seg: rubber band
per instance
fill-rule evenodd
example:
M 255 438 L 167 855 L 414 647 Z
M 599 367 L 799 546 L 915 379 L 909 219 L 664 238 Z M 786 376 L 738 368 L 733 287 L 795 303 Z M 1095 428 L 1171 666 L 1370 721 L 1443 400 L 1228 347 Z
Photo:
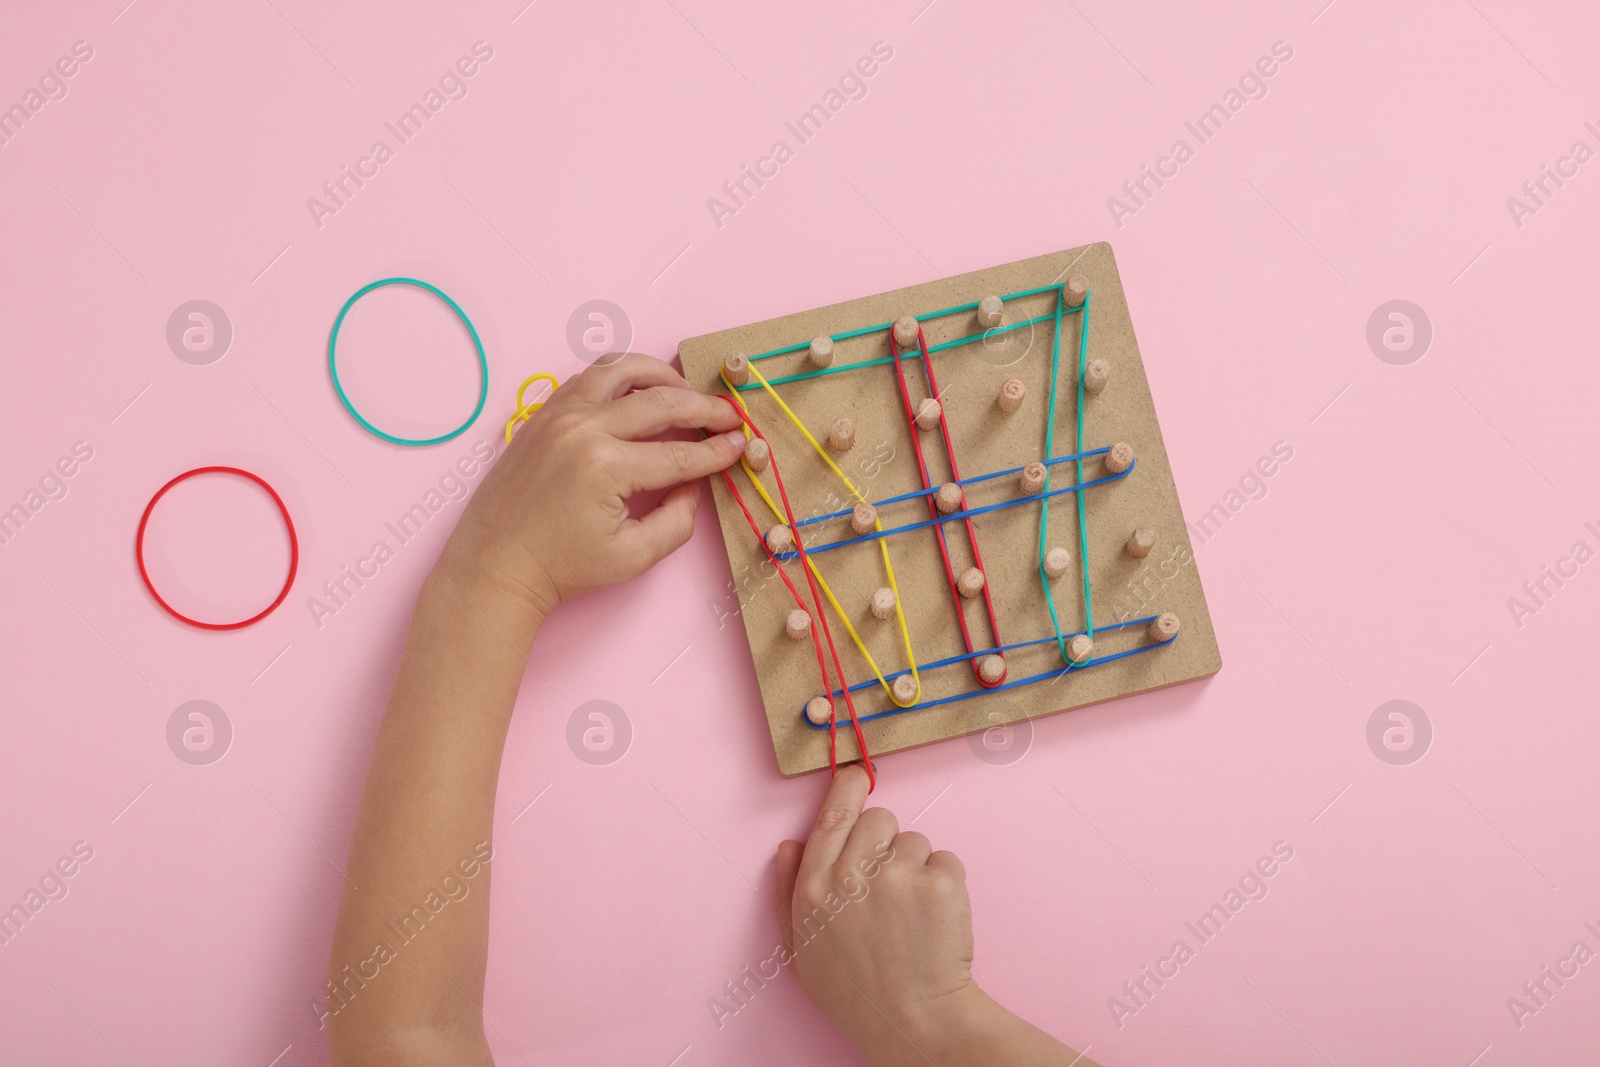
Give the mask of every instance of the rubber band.
M 1045 433 L 1046 477 L 1042 489 L 1049 492 L 1049 466 L 1053 465 L 1052 457 L 1058 382 L 1062 315 L 1066 313 L 1064 285 L 1058 286 L 1052 346 L 1049 409 Z M 1078 396 L 1075 416 L 1077 451 L 1074 455 L 1078 486 L 1084 489 L 1082 458 L 1084 389 L 1083 384 L 1089 333 L 1091 291 L 1086 291 L 1082 304 L 1072 310 L 1081 312 L 1079 351 Z M 1062 632 L 1050 578 L 1045 569 L 1048 535 L 1048 505 L 1041 508 L 1038 548 L 1038 572 L 1061 657 L 1071 669 L 1073 662 L 1067 648 L 1067 637 Z M 1086 634 L 1092 640 L 1094 630 L 1091 586 L 1088 565 L 1087 521 L 1084 494 L 1079 491 L 1077 500 L 1080 554 Z
M 349 413 L 364 429 L 383 440 L 399 445 L 418 447 L 437 444 L 453 439 L 471 427 L 483 410 L 488 396 L 489 372 L 485 351 L 476 329 L 464 310 L 446 293 L 428 282 L 404 277 L 392 277 L 378 280 L 363 286 L 348 299 L 338 313 L 330 335 L 328 350 L 330 376 L 339 399 Z M 444 301 L 466 327 L 475 346 L 480 372 L 480 396 L 470 416 L 456 429 L 436 437 L 421 439 L 402 438 L 379 429 L 360 414 L 346 394 L 339 377 L 336 362 L 336 347 L 340 329 L 348 312 L 361 297 L 373 290 L 392 285 L 409 285 L 424 289 Z
M 922 446 L 919 430 L 901 363 L 899 348 L 891 326 L 887 338 L 895 364 L 895 375 L 924 488 L 929 494 L 927 503 L 933 520 L 940 517 L 933 495 L 934 490 Z M 969 654 L 975 651 L 958 582 L 950 556 L 944 524 L 940 523 L 935 528 L 952 600 L 964 646 Z M 937 403 L 940 392 L 920 322 L 917 328 L 918 344 L 930 393 Z M 939 407 L 939 424 L 952 477 L 959 483 L 961 478 L 942 403 Z M 994 645 L 1002 645 L 989 582 L 985 579 L 982 590 Z M 984 567 L 970 514 L 963 517 L 975 566 L 981 573 Z M 1001 677 L 992 683 L 984 679 L 974 658 L 971 664 L 974 678 L 982 688 L 993 688 L 1004 681 L 1008 666 L 1003 666 Z
M 848 371 L 888 365 L 895 363 L 895 357 L 888 356 L 847 364 L 837 364 L 824 368 L 769 379 L 769 384 L 776 386 Z M 929 353 L 936 353 L 973 343 L 991 336 L 1010 332 L 1051 320 L 1054 315 L 1044 315 L 993 328 L 978 334 L 965 336 L 926 347 Z M 748 359 L 767 358 L 809 348 L 809 342 L 794 349 L 780 349 Z M 873 331 L 858 330 L 835 336 L 833 340 L 847 339 Z M 753 382 L 737 387 L 737 391 L 745 392 L 761 387 Z M 880 331 L 885 327 L 874 327 L 875 331 Z M 977 305 L 967 305 L 968 311 Z M 924 316 L 923 319 L 936 316 Z
M 1084 490 L 1121 480 L 1130 474 L 1138 462 L 1134 461 L 1124 472 L 1109 475 L 1084 483 L 1072 485 L 1027 496 L 1022 496 L 983 506 L 951 513 L 927 520 L 919 521 L 842 540 L 811 547 L 809 554 L 814 555 L 860 543 L 881 540 L 895 534 L 910 532 L 1067 494 L 1080 493 Z M 918 491 L 886 500 L 883 505 L 935 493 L 935 489 Z M 795 552 L 787 551 L 776 555 L 777 560 L 795 559 Z M 1071 461 L 1080 458 L 1075 454 L 1069 457 L 1059 457 L 1055 462 Z M 1103 448 L 1090 453 L 1108 452 L 1110 448 Z M 802 526 L 818 520 L 802 520 Z
M 999 470 L 958 480 L 951 483 L 962 487 L 1019 474 L 1025 469 L 1026 465 Z M 869 503 L 876 509 L 937 493 L 937 488 L 923 488 Z M 1067 454 L 1040 461 L 1042 466 L 1049 466 L 1082 458 L 1086 459 L 1110 452 L 1110 446 L 1103 446 L 1080 453 Z M 819 515 L 799 522 L 802 527 L 844 517 L 852 514 L 852 508 L 845 508 L 834 512 Z M 984 510 L 994 510 L 1038 499 L 1047 494 L 1041 493 L 1013 498 L 997 504 L 984 506 Z M 1090 484 L 1099 484 L 1104 481 L 1116 480 L 1126 475 L 1124 473 L 1111 475 Z M 1072 486 L 1058 492 L 1076 491 L 1080 487 Z
M 876 660 L 851 622 L 849 616 L 839 603 L 815 562 L 808 558 L 808 565 L 822 592 L 835 611 L 858 650 L 866 660 L 870 669 L 893 701 L 899 703 Z M 772 499 L 757 475 L 745 461 L 743 467 L 753 486 L 776 518 L 783 520 L 785 516 Z M 914 654 L 910 650 L 908 629 L 902 621 L 902 632 L 908 649 L 907 662 L 914 662 Z M 787 552 L 773 556 L 774 560 L 797 558 L 797 552 Z M 749 422 L 748 409 L 741 402 L 739 406 L 745 410 L 744 418 Z M 889 570 L 890 582 L 894 581 L 892 566 Z M 795 526 L 805 525 L 811 520 L 803 520 Z
M 826 640 L 840 681 L 844 683 L 844 671 L 821 602 L 813 572 L 805 555 L 803 540 L 796 531 L 795 541 L 812 596 L 816 619 Z M 782 480 L 776 455 L 770 451 L 770 443 L 750 419 L 744 406 L 732 397 L 724 397 L 751 432 L 769 445 L 770 466 L 791 528 L 795 526 L 792 507 Z M 850 692 L 847 688 L 844 694 L 854 733 L 865 770 L 869 777 L 869 793 L 875 789 L 876 777 L 870 754 Z M 739 503 L 753 532 L 770 560 L 773 555 L 763 535 L 727 471 L 723 470 L 722 475 L 731 493 Z M 829 738 L 830 742 L 830 770 L 837 774 L 837 706 L 830 698 Z M 819 666 L 823 668 L 824 689 L 830 688 L 816 633 L 817 627 L 813 627 L 813 639 L 818 651 Z M 798 602 L 798 592 L 774 559 L 775 567 Z
M 848 615 L 839 604 L 814 564 L 808 564 L 811 572 L 822 587 L 853 641 L 868 663 L 892 702 L 902 707 L 913 706 L 921 696 L 920 680 L 915 667 L 916 660 L 887 543 L 880 545 L 887 580 L 896 600 L 896 617 L 913 679 L 918 686 L 909 704 L 902 704 L 851 622 Z M 767 393 L 860 504 L 867 502 L 856 486 L 834 462 L 790 408 L 765 380 L 760 371 L 752 366 L 749 372 L 766 387 Z M 782 518 L 755 473 L 744 463 L 747 475 L 776 517 Z M 721 376 L 730 391 L 730 401 L 744 413 L 749 409 L 738 396 L 724 372 Z M 881 530 L 881 521 L 875 520 L 875 529 Z M 791 514 L 788 519 L 791 526 L 796 525 Z
M 297 535 L 289 513 L 281 497 L 264 479 L 249 471 L 229 466 L 205 466 L 184 472 L 173 478 L 157 491 L 146 506 L 139 522 L 136 537 L 136 561 L 140 577 L 155 601 L 174 618 L 197 628 L 220 631 L 240 629 L 259 621 L 276 609 L 286 598 L 293 584 L 298 569 L 299 553 Z M 229 623 L 210 623 L 191 618 L 179 612 L 160 595 L 149 576 L 144 557 L 144 540 L 148 523 L 156 505 L 168 491 L 187 479 L 209 473 L 233 474 L 248 479 L 265 490 L 279 510 L 289 537 L 290 563 L 284 585 L 276 597 L 265 609 L 245 620 Z
M 529 377 L 519 387 L 516 394 L 516 411 L 507 422 L 504 435 L 506 443 L 510 444 L 516 428 L 519 424 L 524 423 L 536 412 L 542 408 L 553 396 L 560 383 L 554 375 L 546 373 L 539 373 Z M 530 404 L 524 404 L 524 393 L 532 383 L 545 380 L 550 383 L 550 392 L 540 401 Z
M 1165 640 L 1089 659 L 1075 666 L 1069 665 L 999 685 L 993 690 L 977 690 L 960 693 L 928 701 L 917 709 L 893 708 L 859 717 L 863 723 L 911 711 L 957 703 L 995 691 L 1013 689 L 1050 679 L 1055 680 L 1065 675 L 1088 667 L 1116 661 L 1152 651 L 1170 644 L 1178 639 L 1178 634 Z M 920 665 L 923 671 L 932 671 L 989 653 L 981 652 L 962 654 Z M 1051 636 L 1005 646 L 998 651 L 1005 652 L 1052 643 L 1056 639 Z M 1158 616 L 1147 616 L 1102 627 L 1102 631 L 1118 630 L 1149 623 Z M 810 723 L 802 713 L 801 720 L 814 729 L 823 729 Z M 873 684 L 872 682 L 858 683 L 857 688 Z
M 1092 292 L 1086 288 L 1081 307 L 1077 399 L 1075 418 L 1076 438 L 1076 450 L 1081 454 L 1083 448 L 1084 426 L 1085 382 L 1087 362 L 1088 336 Z M 1080 540 L 1080 569 L 1082 574 L 1086 635 L 1092 639 L 1095 631 L 1088 564 L 1088 540 L 1085 496 L 1080 493 L 1077 498 L 1077 509 Z M 1078 483 L 1083 483 L 1083 464 L 1080 458 L 1075 465 Z M 1064 286 L 1060 299 L 1064 303 L 1065 293 Z
M 766 545 L 764 536 L 748 506 L 729 475 L 724 469 L 721 473 L 732 495 L 739 506 L 756 538 L 798 606 L 804 611 L 805 602 L 783 568 L 779 566 L 770 549 Z M 811 635 L 825 689 L 832 691 L 825 659 L 823 655 L 821 639 L 816 628 L 812 628 Z M 836 771 L 836 739 L 830 736 L 830 763 Z M 830 715 L 830 728 L 835 718 Z
M 971 302 L 912 317 L 919 323 L 927 322 L 957 314 L 977 310 L 980 306 L 978 302 Z M 747 357 L 752 362 L 808 350 L 810 342 L 804 341 Z M 830 335 L 830 340 L 836 342 L 883 331 L 893 323 L 881 323 Z M 1003 295 L 1001 299 L 1008 302 L 1060 289 L 1060 282 Z M 937 351 L 944 347 L 950 347 L 954 343 L 946 343 L 931 349 Z M 1002 332 L 1010 327 L 1000 327 L 986 332 Z

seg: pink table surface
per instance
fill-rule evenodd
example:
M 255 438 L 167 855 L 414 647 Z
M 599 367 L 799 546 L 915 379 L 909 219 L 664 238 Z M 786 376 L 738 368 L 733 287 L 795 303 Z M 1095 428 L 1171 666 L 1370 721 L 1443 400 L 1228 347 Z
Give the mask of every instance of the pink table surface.
M 1593 1064 L 1600 1023 L 1594 616 L 1600 584 L 1594 344 L 1600 94 L 1592 7 L 1488 0 L 1417 3 L 933 3 L 722 5 L 701 1 L 350 4 L 97 2 L 15 5 L 0 36 L 0 106 L 19 105 L 0 145 L 1 508 L 24 508 L 0 550 L 3 735 L 0 906 L 43 904 L 0 949 L 0 1061 L 33 1064 L 321 1064 L 328 1056 L 315 1016 L 357 793 L 416 589 L 460 509 L 453 464 L 499 434 L 523 376 L 581 371 L 566 322 L 586 300 L 625 308 L 635 349 L 670 359 L 682 337 L 1097 240 L 1114 242 L 1187 517 L 1212 516 L 1196 550 L 1227 665 L 1213 680 L 1039 721 L 1020 761 L 984 761 L 962 740 L 884 760 L 878 800 L 967 861 L 982 983 L 1000 999 L 1106 1064 Z M 705 1064 L 855 1062 L 787 977 L 768 984 L 720 1026 L 709 1003 L 771 950 L 775 843 L 806 828 L 826 779 L 777 777 L 742 629 L 729 617 L 723 545 L 705 512 L 694 542 L 642 580 L 564 606 L 536 644 L 501 776 L 486 1020 L 500 1063 Z M 398 273 L 430 279 L 458 299 L 481 330 L 492 374 L 487 408 L 467 434 L 433 448 L 399 449 L 364 433 L 336 402 L 324 361 L 339 304 L 364 282 Z M 204 463 L 246 466 L 280 490 L 300 533 L 300 575 L 279 611 L 238 633 L 201 633 L 160 613 L 138 580 L 131 544 L 141 508 L 168 477 Z M 451 429 L 476 398 L 471 350 L 446 312 L 413 293 L 379 293 L 351 316 L 346 369 L 353 399 L 381 426 L 418 435 Z M 272 597 L 287 545 L 260 493 L 211 478 L 175 491 L 151 528 L 150 565 L 177 605 L 220 619 Z M 583 762 L 566 743 L 569 718 L 589 700 L 613 702 L 632 726 L 623 759 Z M 233 732 L 222 760 L 185 763 L 166 733 L 175 708 L 194 699 L 221 707 Z M 232 344 L 209 365 L 177 359 L 166 324 L 191 299 L 223 309 Z M 1208 942 L 1187 930 L 1280 841 L 1294 854 Z M 331 615 L 310 601 L 383 538 L 395 554 Z M 1412 701 L 1411 734 L 1369 744 L 1369 719 L 1389 700 Z M 443 481 L 438 513 L 403 546 L 385 528 Z M 439 109 L 403 144 L 386 128 L 433 89 Z M 306 203 L 357 165 L 369 175 L 333 212 Z M 719 213 L 707 201 L 758 163 L 770 177 Z M 835 100 L 824 128 L 803 144 L 784 124 Z M 1220 102 L 1227 122 L 1203 143 L 1187 126 Z M 1148 964 L 1170 974 L 1150 998 L 1127 995 Z M 1279 441 L 1293 456 L 1265 480 L 1250 474 Z M 1392 299 L 1413 302 L 1406 322 L 1373 313 Z M 875 45 L 892 57 L 840 82 Z

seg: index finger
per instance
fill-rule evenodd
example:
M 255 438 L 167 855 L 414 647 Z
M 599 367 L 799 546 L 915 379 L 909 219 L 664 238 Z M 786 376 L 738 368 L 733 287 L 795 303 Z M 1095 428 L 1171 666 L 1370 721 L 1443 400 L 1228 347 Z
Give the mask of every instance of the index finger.
M 593 415 L 596 423 L 618 438 L 636 440 L 653 437 L 669 429 L 703 429 L 718 432 L 734 429 L 742 424 L 735 408 L 722 399 L 687 388 L 666 385 L 639 390 L 595 408 Z
M 644 389 L 657 385 L 688 389 L 688 383 L 668 363 L 642 353 L 625 353 L 613 362 L 594 364 L 560 388 L 553 399 L 601 404 L 623 396 L 635 389 Z
M 831 867 L 839 858 L 853 828 L 859 818 L 870 789 L 870 778 L 860 767 L 853 765 L 842 768 L 833 779 L 820 808 L 802 857 L 799 872 L 800 879 L 812 877 Z

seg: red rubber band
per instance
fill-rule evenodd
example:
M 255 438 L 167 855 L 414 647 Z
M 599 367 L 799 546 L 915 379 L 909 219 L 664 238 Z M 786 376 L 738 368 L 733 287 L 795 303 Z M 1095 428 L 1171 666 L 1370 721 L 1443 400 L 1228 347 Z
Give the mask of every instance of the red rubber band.
M 943 524 L 935 527 L 959 627 L 975 681 L 984 688 L 994 688 L 1002 684 L 1008 676 L 1009 666 L 1001 654 L 1004 667 L 1000 678 L 991 683 L 983 679 L 966 619 L 965 610 L 950 556 Z M 896 377 L 924 489 L 933 490 L 904 373 L 901 369 L 901 355 L 891 327 L 887 336 L 894 360 Z M 959 484 L 961 476 L 941 402 L 939 424 L 952 477 Z M 918 344 L 931 395 L 937 400 L 940 393 L 920 323 L 918 327 Z M 995 648 L 1003 647 L 989 584 L 986 579 L 982 592 Z M 974 526 L 970 515 L 964 521 L 975 565 L 981 572 L 984 568 Z M 937 520 L 939 513 L 932 493 L 927 498 L 931 516 Z M 966 506 L 963 490 L 962 507 Z
M 822 604 L 822 598 L 808 564 L 803 541 L 780 473 L 775 450 L 752 420 L 749 412 L 729 397 L 723 396 L 751 432 L 768 444 L 771 467 L 789 525 L 794 534 L 796 548 L 814 605 L 814 616 L 819 624 L 838 675 L 863 766 L 869 778 L 869 795 L 876 787 L 876 773 L 853 700 Z M 766 543 L 764 535 L 729 474 L 724 469 L 721 474 L 731 493 L 738 503 L 759 543 L 799 606 L 806 607 L 798 591 Z M 837 707 L 830 697 L 829 743 L 831 773 L 837 774 Z M 812 637 L 822 675 L 824 691 L 831 694 L 832 688 L 822 650 L 822 642 L 813 626 Z
M 286 599 L 297 573 L 299 552 L 296 532 L 288 511 L 279 494 L 264 480 L 252 472 L 228 466 L 207 466 L 189 470 L 173 478 L 158 490 L 146 506 L 139 522 L 136 538 L 136 560 L 140 576 L 151 595 L 162 608 L 181 622 L 206 630 L 223 631 L 243 628 L 261 620 L 273 611 Z M 236 475 L 250 480 L 265 490 L 279 509 L 289 536 L 291 556 L 287 579 L 277 597 L 261 612 L 242 621 L 227 623 L 210 623 L 188 617 L 176 610 L 157 591 L 148 573 L 143 554 L 143 544 L 148 523 L 156 505 L 169 490 L 189 478 L 208 473 L 220 473 Z

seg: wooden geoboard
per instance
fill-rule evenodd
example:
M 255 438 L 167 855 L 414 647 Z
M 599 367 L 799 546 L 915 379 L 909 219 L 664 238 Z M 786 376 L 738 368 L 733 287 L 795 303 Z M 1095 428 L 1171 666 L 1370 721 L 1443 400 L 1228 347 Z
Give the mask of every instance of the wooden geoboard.
M 1220 655 L 1112 250 L 1099 243 L 685 340 L 679 346 L 684 375 L 698 390 L 731 395 L 721 373 L 725 356 L 742 351 L 772 391 L 753 380 L 736 394 L 769 442 L 810 560 L 847 619 L 822 600 L 837 654 L 872 757 L 1207 676 L 1221 669 Z M 726 483 L 713 477 L 713 492 L 780 771 L 786 777 L 829 766 L 829 731 L 809 724 L 802 710 L 809 699 L 825 694 L 814 644 L 787 636 L 784 620 L 797 605 Z M 1027 497 L 1015 475 L 984 477 L 1046 459 L 1052 356 L 1057 364 L 1052 456 L 1076 455 L 1080 360 L 1104 359 L 1112 369 L 1107 386 L 1084 401 L 1082 479 L 1089 487 L 1077 490 L 1079 459 L 1049 464 L 1048 498 Z M 857 497 L 793 423 L 797 419 L 825 449 L 831 423 L 843 415 L 856 423 L 855 447 L 829 455 L 863 498 L 877 505 L 883 531 L 861 541 L 849 518 Z M 934 518 L 926 491 L 914 450 L 920 442 L 932 487 L 953 481 L 943 439 L 946 431 L 965 484 L 961 519 Z M 940 548 L 940 529 L 956 575 L 974 563 L 968 520 L 977 541 L 1001 642 L 994 642 L 986 600 L 956 596 Z M 741 465 L 730 476 L 761 530 L 784 520 L 756 492 L 754 476 L 782 509 L 771 467 L 756 475 Z M 930 395 L 924 359 L 932 363 L 945 416 L 945 428 L 919 429 L 909 420 L 895 374 L 902 373 L 912 408 Z M 881 546 L 887 544 L 906 629 L 870 612 L 871 594 L 888 585 Z M 910 708 L 898 707 L 885 683 L 907 669 L 906 636 L 919 666 L 920 695 Z M 921 320 L 926 356 L 917 347 L 892 360 L 889 324 L 908 313 Z M 1084 577 L 1093 611 L 1093 656 L 1068 670 L 1062 641 L 1086 630 Z M 1066 547 L 1072 563 L 1061 577 L 1048 579 L 1041 568 L 1041 513 L 1047 508 L 1047 547 Z M 994 689 L 981 685 L 972 664 L 994 647 L 1005 648 L 1006 679 Z M 839 761 L 859 756 L 844 699 L 836 694 Z M 972 306 L 989 294 L 1005 298 L 1002 327 L 985 331 Z M 835 338 L 833 364 L 821 375 L 808 359 L 807 342 L 820 335 Z M 1118 441 L 1132 447 L 1136 462 L 1114 478 L 1101 451 Z M 1147 633 L 1150 616 L 1175 613 L 1181 624 L 1176 638 L 1161 644 Z M 1159 540 L 1147 557 L 1135 558 L 1124 545 L 1136 527 L 1154 528 Z M 996 402 L 1003 383 L 1012 377 L 1027 387 L 1021 407 L 1009 414 Z M 800 559 L 780 561 L 809 610 L 815 610 Z M 1088 298 L 1073 308 L 1061 284 L 1079 274 L 1089 283 Z M 966 618 L 972 652 L 964 640 L 958 612 Z M 1086 315 L 1087 356 L 1079 355 Z

